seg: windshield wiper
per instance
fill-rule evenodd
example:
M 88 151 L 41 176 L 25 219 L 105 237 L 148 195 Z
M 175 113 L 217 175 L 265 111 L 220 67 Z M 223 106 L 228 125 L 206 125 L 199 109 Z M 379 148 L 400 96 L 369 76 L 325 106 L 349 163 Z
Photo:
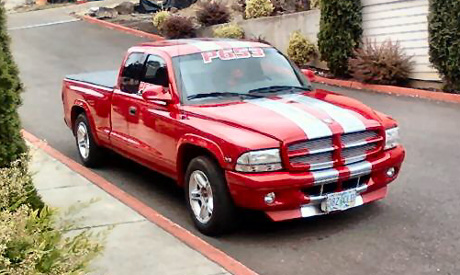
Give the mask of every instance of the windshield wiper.
M 311 91 L 311 88 L 307 87 L 297 86 L 282 86 L 278 85 L 280 86 L 270 86 L 253 89 L 248 92 L 250 94 L 272 93 L 283 92 L 291 92 L 294 90 Z
M 213 92 L 211 93 L 201 93 L 193 95 L 188 96 L 187 99 L 190 100 L 203 98 L 222 97 L 245 97 L 258 98 L 262 96 L 248 94 L 244 93 L 223 92 Z

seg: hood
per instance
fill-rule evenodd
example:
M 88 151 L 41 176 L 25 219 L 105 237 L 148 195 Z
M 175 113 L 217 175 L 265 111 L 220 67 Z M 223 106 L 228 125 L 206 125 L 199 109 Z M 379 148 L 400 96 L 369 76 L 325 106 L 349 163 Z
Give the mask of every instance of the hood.
M 291 142 L 299 140 L 320 138 L 335 134 L 357 132 L 371 128 L 381 126 L 380 118 L 373 110 L 356 100 L 337 94 L 321 90 L 300 94 L 292 94 L 260 99 L 251 99 L 245 101 L 211 105 L 185 106 L 184 110 L 189 115 L 222 122 L 230 126 L 242 128 L 271 137 L 283 142 Z

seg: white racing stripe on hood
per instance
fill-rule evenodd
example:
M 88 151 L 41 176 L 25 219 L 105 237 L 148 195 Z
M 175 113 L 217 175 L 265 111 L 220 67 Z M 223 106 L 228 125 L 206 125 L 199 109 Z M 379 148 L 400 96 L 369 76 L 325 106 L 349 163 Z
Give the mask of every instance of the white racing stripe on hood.
M 320 110 L 324 112 L 329 116 L 335 121 L 340 124 L 344 131 L 344 133 L 357 132 L 366 130 L 366 126 L 362 121 L 366 119 L 362 115 L 350 110 L 336 106 L 330 103 L 317 99 L 303 95 L 297 95 L 289 95 L 283 96 L 283 98 L 301 103 L 309 107 L 315 108 Z
M 320 138 L 321 137 L 331 136 L 332 132 L 328 125 L 316 117 L 309 113 L 298 108 L 290 106 L 289 104 L 281 102 L 276 100 L 264 99 L 255 99 L 248 102 L 270 110 L 275 112 L 283 116 L 291 121 L 297 125 L 304 132 L 308 139 Z

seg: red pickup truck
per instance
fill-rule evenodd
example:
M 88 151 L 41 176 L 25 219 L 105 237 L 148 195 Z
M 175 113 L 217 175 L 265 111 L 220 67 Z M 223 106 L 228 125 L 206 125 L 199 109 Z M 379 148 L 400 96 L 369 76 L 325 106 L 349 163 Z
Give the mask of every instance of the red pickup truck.
M 358 206 L 384 198 L 387 193 L 387 185 L 397 177 L 406 152 L 399 143 L 398 127 L 395 120 L 345 96 L 311 87 L 308 72 L 300 70 L 281 53 L 271 46 L 262 43 L 234 40 L 191 39 L 187 40 L 168 40 L 142 44 L 129 49 L 118 72 L 101 72 L 67 76 L 63 84 L 62 96 L 66 123 L 74 133 L 79 154 L 83 163 L 91 168 L 104 160 L 104 147 L 113 150 L 158 172 L 173 178 L 185 190 L 187 205 L 194 223 L 201 232 L 210 235 L 222 234 L 234 226 L 240 208 L 264 211 L 272 220 L 276 221 L 327 214 Z

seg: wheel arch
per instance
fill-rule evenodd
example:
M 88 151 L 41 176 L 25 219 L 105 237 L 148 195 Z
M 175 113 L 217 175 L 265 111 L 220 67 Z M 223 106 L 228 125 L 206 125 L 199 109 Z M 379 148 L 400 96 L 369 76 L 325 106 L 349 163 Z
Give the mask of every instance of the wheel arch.
M 79 115 L 83 113 L 84 114 L 85 114 L 88 120 L 89 126 L 91 127 L 91 131 L 93 135 L 93 137 L 97 145 L 101 145 L 96 128 L 95 122 L 88 107 L 86 103 L 78 100 L 74 104 L 71 109 L 71 126 L 72 132 L 75 136 L 75 122 Z
M 217 163 L 221 168 L 225 168 L 229 164 L 225 162 L 224 154 L 218 145 L 214 142 L 210 140 L 194 135 L 188 135 L 181 139 L 178 146 L 177 155 L 177 171 L 178 177 L 177 181 L 180 186 L 183 186 L 184 182 L 184 178 L 188 165 L 193 158 L 200 156 L 205 156 L 209 157 Z

